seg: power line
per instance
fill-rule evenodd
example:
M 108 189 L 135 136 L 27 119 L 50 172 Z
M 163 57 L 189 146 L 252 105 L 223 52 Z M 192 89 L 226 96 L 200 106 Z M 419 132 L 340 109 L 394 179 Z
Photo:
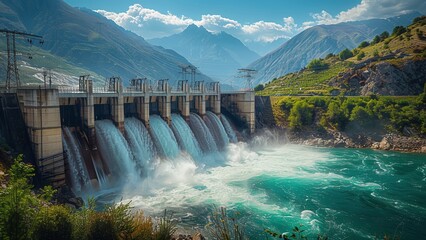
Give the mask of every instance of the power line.
M 5 33 L 6 37 L 7 47 L 7 69 L 6 88 L 8 91 L 11 87 L 12 78 L 16 82 L 16 87 L 20 87 L 20 82 L 18 69 L 17 65 L 16 36 L 26 38 L 28 43 L 31 44 L 33 43 L 33 40 L 38 40 L 41 45 L 45 43 L 42 36 L 32 34 L 28 34 L 28 33 L 4 29 L 0 31 L 0 33 Z

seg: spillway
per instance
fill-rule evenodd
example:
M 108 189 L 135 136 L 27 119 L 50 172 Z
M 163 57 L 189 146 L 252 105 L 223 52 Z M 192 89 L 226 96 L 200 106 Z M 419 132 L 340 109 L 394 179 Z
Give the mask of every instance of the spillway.
M 137 176 L 135 169 L 135 165 L 131 151 L 129 146 L 127 142 L 121 133 L 110 120 L 99 120 L 95 122 L 96 133 L 96 137 L 98 142 L 98 149 L 100 149 L 101 154 L 103 158 L 107 164 L 109 169 L 111 169 L 112 175 L 116 177 L 121 180 L 134 180 Z
M 237 143 L 238 141 L 238 139 L 236 134 L 230 123 L 225 115 L 222 114 L 220 119 L 227 134 L 231 143 Z
M 152 161 L 155 157 L 156 153 L 155 147 L 153 141 L 152 141 L 147 129 L 145 127 L 142 122 L 135 118 L 126 118 L 124 124 L 125 128 L 126 138 L 127 139 L 132 153 L 135 160 L 135 164 L 137 165 L 140 175 L 146 175 L 147 171 L 151 166 Z
M 216 152 L 218 149 L 217 145 L 210 131 L 203 120 L 202 120 L 200 116 L 194 113 L 190 113 L 190 126 L 194 133 L 204 153 L 212 152 Z
M 210 130 L 215 139 L 216 142 L 219 149 L 223 149 L 229 142 L 229 139 L 225 130 L 220 120 L 217 115 L 207 110 L 205 120 L 206 124 Z
M 172 114 L 172 129 L 177 139 L 179 144 L 183 150 L 187 152 L 195 159 L 199 158 L 202 154 L 202 152 L 198 142 L 194 134 L 186 122 L 180 115 L 176 114 Z
M 157 148 L 157 149 L 162 156 L 171 159 L 177 157 L 180 151 L 175 137 L 173 132 L 164 120 L 160 116 L 156 115 L 152 115 L 150 118 L 151 131 L 151 135 Z
M 69 128 L 65 127 L 63 130 L 63 141 L 64 149 L 66 153 L 70 172 L 70 176 L 72 183 L 73 190 L 76 192 L 81 192 L 84 187 L 90 188 L 91 184 L 90 183 L 90 179 L 84 160 L 80 151 L 80 147 L 74 136 Z

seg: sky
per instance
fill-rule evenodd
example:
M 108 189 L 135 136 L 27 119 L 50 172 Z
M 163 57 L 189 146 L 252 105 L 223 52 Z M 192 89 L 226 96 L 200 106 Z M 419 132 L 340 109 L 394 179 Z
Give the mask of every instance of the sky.
M 244 42 L 261 42 L 266 43 L 284 39 L 288 39 L 307 28 L 321 24 L 331 24 L 348 21 L 364 20 L 374 18 L 385 18 L 403 14 L 414 10 L 426 14 L 426 1 L 422 0 L 63 0 L 72 6 L 89 8 L 112 20 L 126 29 L 130 30 L 147 39 L 157 38 L 171 35 L 183 31 L 188 25 L 193 24 L 204 27 L 211 32 L 225 31 L 235 36 Z

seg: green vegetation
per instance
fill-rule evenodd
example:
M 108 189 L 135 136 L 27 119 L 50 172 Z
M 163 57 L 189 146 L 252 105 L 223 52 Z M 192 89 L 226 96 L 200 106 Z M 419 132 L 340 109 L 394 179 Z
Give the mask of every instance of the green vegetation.
M 328 80 L 346 69 L 352 63 L 339 61 L 336 56 L 330 57 L 332 58 L 322 60 L 329 66 L 328 68 L 320 71 L 307 70 L 289 74 L 283 77 L 277 79 L 266 85 L 264 90 L 256 92 L 259 95 L 295 95 L 299 94 L 318 95 L 329 95 L 333 88 L 327 85 Z
M 394 36 L 398 36 L 406 32 L 408 30 L 405 27 L 401 26 L 397 26 L 393 29 L 392 34 Z
M 345 49 L 339 53 L 339 59 L 341 60 L 345 60 L 354 56 L 353 55 L 352 51 L 350 51 L 350 50 L 346 48 L 347 49 Z
M 254 91 L 257 91 L 255 92 L 260 91 L 264 90 L 264 85 L 262 84 L 258 84 L 258 85 L 254 87 Z
M 176 230 L 176 222 L 172 220 L 172 216 L 165 213 L 163 217 L 156 221 L 149 217 L 145 217 L 142 212 L 132 213 L 129 203 L 107 206 L 104 211 L 99 212 L 95 211 L 95 205 L 93 200 L 89 201 L 88 207 L 79 210 L 75 210 L 62 205 L 53 205 L 50 201 L 55 192 L 50 186 L 44 188 L 37 194 L 32 191 L 33 187 L 29 181 L 34 175 L 34 166 L 23 163 L 22 156 L 18 156 L 14 161 L 8 172 L 9 176 L 6 188 L 0 188 L 0 239 L 10 240 L 31 239 L 37 240 L 76 239 L 91 240 L 99 239 L 156 240 L 171 239 L 173 234 Z
M 355 125 L 364 129 L 384 130 L 392 132 L 401 133 L 407 128 L 414 132 L 421 134 L 426 134 L 426 92 L 416 97 L 378 97 L 373 95 L 368 97 L 275 97 L 273 107 L 275 112 L 281 112 L 281 119 L 276 119 L 279 126 L 299 129 L 306 127 L 310 127 L 328 129 L 345 130 L 348 125 Z
M 322 59 L 313 59 L 307 66 L 308 69 L 314 71 L 319 71 L 324 70 L 328 68 L 328 64 Z
M 362 49 L 360 48 L 364 48 L 370 45 L 370 43 L 366 41 L 364 41 L 360 43 L 358 47 L 358 48 Z
M 386 61 L 397 67 L 401 66 L 409 60 L 421 60 L 426 58 L 426 17 L 422 16 L 413 20 L 413 24 L 407 27 L 395 27 L 391 34 L 384 32 L 374 38 L 370 43 L 366 41 L 360 43 L 358 47 L 352 50 L 346 49 L 339 53 L 337 56 L 331 53 L 327 54 L 324 59 L 315 59 L 308 63 L 305 69 L 279 77 L 264 85 L 264 90 L 255 91 L 257 95 L 267 95 L 271 96 L 284 95 L 335 95 L 345 91 L 335 85 L 331 86 L 328 84 L 337 78 L 345 75 L 350 74 L 350 67 L 366 61 L 371 61 L 369 66 L 371 67 L 380 62 Z M 412 32 L 411 36 L 404 33 Z

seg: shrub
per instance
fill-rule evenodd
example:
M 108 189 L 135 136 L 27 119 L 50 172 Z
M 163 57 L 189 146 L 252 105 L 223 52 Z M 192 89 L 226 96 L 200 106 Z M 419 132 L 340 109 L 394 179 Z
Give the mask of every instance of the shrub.
M 333 53 L 330 53 L 326 55 L 325 59 L 329 59 L 335 56 Z
M 376 35 L 371 42 L 371 46 L 372 45 L 379 43 L 380 41 L 381 40 L 379 35 Z
M 154 239 L 163 240 L 167 240 L 172 239 L 173 234 L 177 231 L 176 227 L 177 223 L 172 219 L 172 214 L 168 215 L 166 209 L 162 218 L 160 218 L 156 225 L 154 229 Z
M 374 58 L 375 57 L 378 57 L 379 55 L 379 53 L 377 49 L 375 49 L 373 53 Z
M 215 209 L 211 217 L 209 222 L 206 227 L 208 233 L 213 239 L 222 240 L 240 240 L 247 239 L 241 226 L 235 217 L 230 217 L 228 216 L 226 208 L 222 207 L 221 206 L 220 210 Z
M 307 67 L 309 70 L 318 71 L 323 70 L 328 68 L 328 64 L 323 61 L 325 60 L 321 59 L 315 59 L 311 60 L 307 66 Z
M 362 49 L 360 48 L 364 48 L 370 45 L 369 42 L 365 41 L 364 41 L 360 43 L 358 47 L 358 48 Z
M 136 213 L 135 214 L 133 220 L 134 230 L 131 237 L 136 240 L 148 240 L 153 239 L 153 229 L 154 227 L 153 222 L 151 217 L 147 217 L 142 214 L 144 213 L 140 211 Z
M 304 101 L 299 101 L 294 104 L 294 105 L 290 112 L 289 119 L 289 125 L 294 128 L 299 128 L 299 127 L 308 125 L 312 124 L 313 120 L 313 112 L 314 108 L 313 105 L 311 105 Z
M 357 56 L 357 60 L 362 60 L 365 56 L 365 54 L 362 50 Z
M 255 86 L 254 91 L 260 91 L 264 90 L 264 85 L 262 84 L 257 84 L 259 85 Z
M 384 32 L 380 34 L 380 40 L 382 41 L 389 37 L 389 33 L 386 31 L 384 31 Z
M 349 59 L 347 58 L 353 57 L 353 53 L 348 49 L 347 48 L 345 49 L 339 53 L 339 59 L 344 60 Z
M 412 23 L 414 24 L 420 22 L 426 22 L 426 16 L 420 16 L 415 18 L 414 18 Z
M 108 214 L 104 212 L 101 212 L 91 215 L 90 224 L 88 235 L 88 239 L 91 240 L 105 239 L 106 240 L 114 240 L 119 239 L 118 234 L 116 231 L 114 224 L 114 219 Z
M 394 36 L 398 36 L 406 32 L 408 30 L 405 27 L 401 26 L 397 26 L 393 29 L 392 34 Z
M 356 48 L 352 50 L 352 52 L 354 56 L 358 54 L 359 53 L 359 49 Z
M 364 107 L 360 106 L 356 106 L 352 111 L 350 118 L 351 121 L 358 121 L 362 122 L 370 117 L 369 113 L 368 112 Z
M 323 117 L 322 122 L 322 124 L 329 124 L 334 128 L 341 130 L 343 130 L 347 120 L 344 113 L 341 109 L 338 103 L 333 101 L 328 106 L 328 107 L 327 111 Z M 322 126 L 327 126 L 325 125 L 324 125 Z
M 58 205 L 54 206 L 45 206 L 40 209 L 36 215 L 33 235 L 33 239 L 47 240 L 51 240 L 64 239 L 62 240 L 72 239 L 72 233 L 71 214 L 69 210 L 63 206 Z
M 10 180 L 7 187 L 3 189 L 0 187 L 0 239 L 30 239 L 32 220 L 35 214 L 35 210 L 39 205 L 39 201 L 31 192 L 32 186 L 29 181 L 34 175 L 34 167 L 28 164 L 25 164 L 22 159 L 22 155 L 19 155 L 14 161 L 9 171 Z

